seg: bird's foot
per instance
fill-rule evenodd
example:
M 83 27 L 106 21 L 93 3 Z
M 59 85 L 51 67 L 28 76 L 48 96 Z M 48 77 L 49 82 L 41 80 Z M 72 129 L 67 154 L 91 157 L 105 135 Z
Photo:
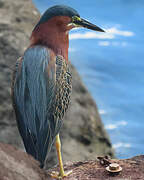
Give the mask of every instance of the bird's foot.
M 72 173 L 72 169 L 71 171 L 66 171 L 68 172 L 62 173 L 63 174 L 53 171 L 52 172 L 50 175 L 51 177 L 57 179 L 61 179 L 67 176 Z

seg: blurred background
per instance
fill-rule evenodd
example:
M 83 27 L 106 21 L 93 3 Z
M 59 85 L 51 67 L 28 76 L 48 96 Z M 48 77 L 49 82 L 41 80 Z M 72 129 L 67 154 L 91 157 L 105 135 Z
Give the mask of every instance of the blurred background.
M 135 0 L 100 0 L 82 1 L 72 0 L 74 1 L 66 0 L 33 0 L 36 6 L 42 14 L 47 8 L 56 4 L 63 4 L 71 6 L 79 12 L 82 17 L 106 30 L 106 33 L 99 33 L 84 29 L 75 29 L 70 32 L 70 37 L 69 58 L 76 67 L 88 89 L 94 98 L 98 106 L 99 111 L 105 127 L 109 134 L 114 148 L 115 148 L 117 158 L 128 158 L 143 153 L 144 135 L 143 136 L 144 126 L 143 120 L 144 114 L 144 62 L 143 64 L 144 50 L 143 39 L 144 35 L 142 19 L 144 16 L 144 1 L 140 0 L 139 1 Z

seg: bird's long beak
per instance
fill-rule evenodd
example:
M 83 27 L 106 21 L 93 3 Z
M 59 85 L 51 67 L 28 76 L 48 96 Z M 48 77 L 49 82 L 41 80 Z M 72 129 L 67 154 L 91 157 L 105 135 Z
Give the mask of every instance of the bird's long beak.
M 95 31 L 106 32 L 104 30 L 93 24 L 81 18 L 81 21 L 76 22 L 79 23 L 77 24 L 85 28 L 87 28 Z
M 72 22 L 75 27 L 82 27 L 90 29 L 95 31 L 106 32 L 104 30 L 95 25 L 91 23 L 86 20 L 76 16 L 75 15 L 72 19 Z

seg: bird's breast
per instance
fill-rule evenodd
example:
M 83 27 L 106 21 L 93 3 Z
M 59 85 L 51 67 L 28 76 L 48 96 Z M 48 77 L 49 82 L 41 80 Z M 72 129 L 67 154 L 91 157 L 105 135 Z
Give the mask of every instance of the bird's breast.
M 55 110 L 55 114 L 56 118 L 62 119 L 65 113 L 68 108 L 70 101 L 70 97 L 72 89 L 72 77 L 69 68 L 68 62 L 64 60 L 62 56 L 57 56 L 56 59 L 56 93 Z

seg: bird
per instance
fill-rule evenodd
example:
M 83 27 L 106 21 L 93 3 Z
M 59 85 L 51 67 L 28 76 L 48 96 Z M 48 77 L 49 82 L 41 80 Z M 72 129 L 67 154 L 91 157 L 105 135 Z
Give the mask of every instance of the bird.
M 69 106 L 72 89 L 72 77 L 69 66 L 68 54 L 69 42 L 69 31 L 74 28 L 82 27 L 96 31 L 103 32 L 105 31 L 99 27 L 80 17 L 79 13 L 74 9 L 68 6 L 62 5 L 56 5 L 47 9 L 33 29 L 30 37 L 30 41 L 29 45 L 20 58 L 16 61 L 12 79 L 12 102 L 16 117 L 18 129 L 21 136 L 27 153 L 31 155 L 40 162 L 40 167 L 44 168 L 46 157 L 55 141 L 59 165 L 59 173 L 52 174 L 53 177 L 62 178 L 70 174 L 72 172 L 64 172 L 64 171 L 61 153 L 61 145 L 59 133 L 62 128 L 63 122 L 63 118 Z

